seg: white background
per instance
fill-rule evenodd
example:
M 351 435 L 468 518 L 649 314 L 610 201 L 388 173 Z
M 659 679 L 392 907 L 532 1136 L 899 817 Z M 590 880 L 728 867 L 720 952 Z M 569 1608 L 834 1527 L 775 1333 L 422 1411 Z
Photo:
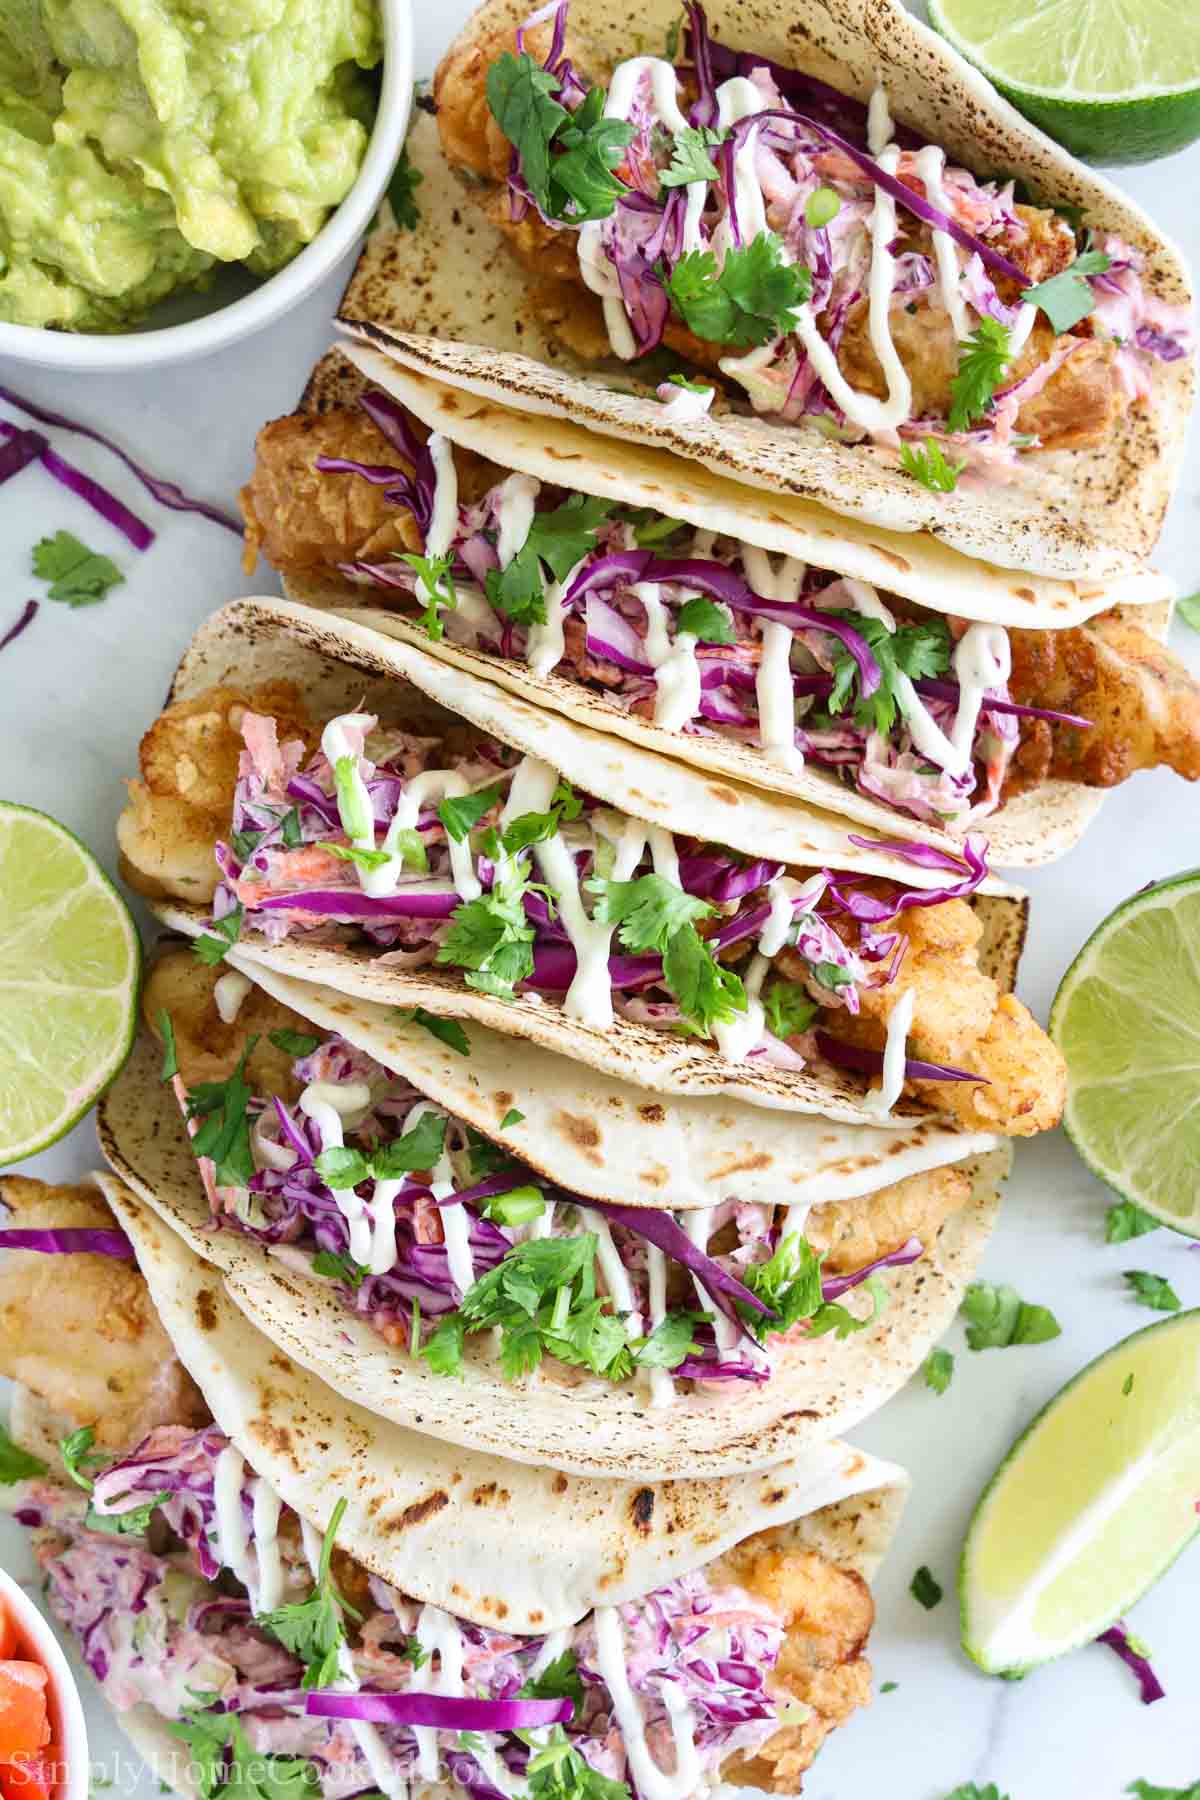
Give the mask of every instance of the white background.
M 872 1649 L 878 1680 L 899 1683 L 830 1742 L 804 1787 L 807 1800 L 942 1800 L 958 1783 L 993 1781 L 1015 1800 L 1115 1800 L 1135 1777 L 1181 1786 L 1200 1778 L 1200 1549 L 1186 1556 L 1134 1613 L 1137 1632 L 1150 1643 L 1169 1698 L 1146 1710 L 1126 1670 L 1104 1648 L 1089 1648 L 1016 1684 L 984 1678 L 958 1649 L 954 1575 L 962 1535 L 976 1496 L 1009 1444 L 1047 1398 L 1084 1363 L 1153 1317 L 1126 1296 L 1120 1271 L 1133 1265 L 1168 1275 L 1187 1306 L 1200 1305 L 1200 1256 L 1166 1231 L 1111 1249 L 1102 1240 L 1107 1195 L 1058 1134 L 1018 1148 L 1015 1173 L 983 1273 L 1056 1310 L 1064 1335 L 1050 1345 L 969 1354 L 956 1327 L 948 1342 L 958 1355 L 954 1386 L 940 1399 L 916 1385 L 856 1435 L 864 1446 L 907 1464 L 914 1477 L 913 1501 L 878 1589 L 879 1619 Z M 64 437 L 62 451 L 104 478 L 160 531 L 157 544 L 143 557 L 34 468 L 0 491 L 0 636 L 38 585 L 30 580 L 30 547 L 44 533 L 66 527 L 115 557 L 129 577 L 103 605 L 77 612 L 47 603 L 28 632 L 0 657 L 0 792 L 61 818 L 112 868 L 113 828 L 140 734 L 159 706 L 189 632 L 221 601 L 275 584 L 241 574 L 238 541 L 211 524 L 157 509 L 108 458 Z M 282 325 L 215 358 L 139 377 L 57 376 L 6 366 L 0 378 L 33 398 L 103 426 L 158 473 L 227 506 L 249 471 L 253 436 L 262 421 L 292 409 L 312 362 L 326 347 L 344 270 Z M 1111 796 L 1086 842 L 1063 863 L 1031 877 L 1033 928 L 1020 979 L 1022 995 L 1043 1021 L 1060 975 L 1098 920 L 1140 885 L 1197 863 L 1198 796 L 1175 777 L 1141 775 Z M 1200 147 L 1152 166 L 1116 175 L 1196 259 L 1200 248 Z M 1187 594 L 1200 586 L 1200 459 L 1194 450 L 1156 558 Z M 465 0 L 417 0 L 415 69 L 427 74 L 467 7 Z M 88 1122 L 28 1168 L 49 1180 L 77 1176 L 98 1161 Z M 941 1606 L 927 1614 L 907 1594 L 917 1565 L 928 1564 L 947 1589 Z M 94 1749 L 112 1777 L 118 1734 L 93 1702 Z M 22 1576 L 28 1572 L 17 1529 L 0 1520 L 0 1561 Z M 1200 640 L 1178 624 L 1174 644 L 1200 674 Z

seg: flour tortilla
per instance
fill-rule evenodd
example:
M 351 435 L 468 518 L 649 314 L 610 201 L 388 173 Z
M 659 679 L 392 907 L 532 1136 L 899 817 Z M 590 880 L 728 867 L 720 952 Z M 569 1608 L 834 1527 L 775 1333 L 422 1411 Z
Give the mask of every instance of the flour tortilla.
M 952 495 L 932 494 L 869 446 L 844 446 L 807 429 L 727 413 L 671 423 L 651 390 L 637 387 L 626 365 L 583 364 L 540 323 L 529 304 L 530 279 L 481 208 L 479 184 L 444 167 L 433 120 L 421 116 L 410 137 L 410 154 L 424 178 L 415 230 L 380 230 L 369 239 L 340 309 L 347 329 L 438 378 L 539 415 L 571 419 L 611 437 L 658 444 L 757 489 L 788 493 L 893 532 L 929 532 L 965 556 L 1061 579 L 1108 577 L 1133 570 L 1154 546 L 1178 474 L 1193 388 L 1192 359 L 1156 364 L 1150 402 L 1124 411 L 1105 443 L 1094 450 L 1031 453 L 1007 482 L 964 479 Z M 881 78 L 898 119 L 978 173 L 1022 176 L 1041 201 L 1080 205 L 1099 236 L 1115 232 L 1144 254 L 1148 289 L 1170 303 L 1190 303 L 1192 286 L 1181 254 L 1144 212 L 1103 177 L 1077 163 L 1021 117 L 962 58 L 893 0 L 843 0 L 834 13 L 820 0 L 721 0 L 707 9 L 711 29 L 723 43 L 799 67 L 864 101 Z M 675 0 L 631 6 L 572 0 L 571 25 L 595 47 L 597 71 L 662 42 L 680 10 Z M 457 41 L 491 56 L 497 33 L 511 31 L 527 13 L 526 0 L 485 0 Z
M 349 356 L 370 385 L 384 388 L 427 425 L 504 468 L 660 512 L 900 593 L 935 610 L 1020 628 L 1066 628 L 1113 606 L 1136 608 L 1137 622 L 1164 641 L 1174 598 L 1172 582 L 1149 569 L 1111 583 L 1046 581 L 971 562 L 927 536 L 917 540 L 881 533 L 787 496 L 770 498 L 646 445 L 600 440 L 577 424 L 525 415 L 411 372 L 374 351 L 351 345 Z M 522 699 L 693 766 L 833 810 L 890 835 L 955 848 L 961 837 L 906 815 L 841 782 L 833 771 L 810 762 L 792 773 L 765 756 L 757 745 L 716 733 L 672 731 L 624 708 L 618 700 L 561 675 L 537 676 L 527 663 L 429 637 L 422 627 L 359 583 L 289 578 L 286 591 L 295 600 L 337 609 L 353 622 L 416 646 L 453 666 L 497 683 Z M 1101 793 L 1058 780 L 1017 796 L 980 824 L 996 866 L 1031 866 L 1052 860 L 1074 846 L 1099 808 Z
M 873 1413 L 909 1378 L 951 1322 L 996 1219 L 1000 1182 L 1010 1163 L 1007 1146 L 969 1161 L 973 1195 L 917 1263 L 887 1272 L 888 1306 L 875 1326 L 838 1343 L 831 1335 L 780 1349 L 770 1382 L 730 1385 L 728 1398 L 679 1397 L 671 1408 L 654 1410 L 640 1384 L 614 1385 L 565 1370 L 563 1380 L 544 1372 L 521 1384 L 508 1383 L 499 1373 L 492 1344 L 480 1337 L 469 1340 L 461 1381 L 434 1374 L 426 1361 L 390 1345 L 365 1321 L 348 1312 L 327 1284 L 289 1269 L 254 1239 L 208 1230 L 209 1211 L 178 1106 L 159 1076 L 157 1050 L 143 1040 L 106 1100 L 100 1126 L 102 1150 L 128 1190 L 164 1224 L 185 1248 L 173 1261 L 190 1266 L 188 1251 L 213 1265 L 206 1278 L 215 1286 L 219 1269 L 227 1294 L 259 1333 L 348 1401 L 394 1426 L 416 1431 L 478 1453 L 591 1477 L 648 1481 L 721 1476 L 758 1470 L 801 1456 Z M 142 1250 L 146 1224 L 134 1241 L 168 1331 L 213 1405 L 176 1329 L 193 1316 L 160 1296 Z M 221 1360 L 241 1361 L 220 1345 Z
M 177 673 L 170 697 L 180 701 L 217 682 L 251 685 L 271 677 L 297 679 L 315 717 L 358 705 L 416 730 L 462 717 L 522 751 L 542 756 L 578 787 L 648 822 L 810 868 L 826 865 L 901 876 L 914 886 L 935 886 L 942 878 L 855 843 L 847 823 L 782 798 L 706 777 L 650 752 L 600 736 L 558 716 L 544 714 L 501 689 L 371 630 L 288 602 L 257 600 L 231 603 L 200 627 Z M 526 995 L 510 1002 L 467 988 L 456 973 L 437 967 L 400 970 L 363 947 L 313 941 L 296 934 L 275 945 L 247 934 L 237 949 L 245 963 L 340 990 L 358 999 L 470 1020 L 583 1063 L 643 1089 L 675 1095 L 727 1095 L 761 1106 L 871 1124 L 862 1078 L 824 1065 L 794 1071 L 771 1066 L 761 1057 L 730 1063 L 714 1046 L 616 1018 L 607 1030 L 568 1018 L 559 1006 Z M 974 903 L 984 924 L 979 963 L 1010 990 L 1024 936 L 1027 905 L 1020 891 L 992 882 Z M 158 900 L 152 908 L 166 926 L 194 937 L 207 931 L 206 909 L 174 900 Z

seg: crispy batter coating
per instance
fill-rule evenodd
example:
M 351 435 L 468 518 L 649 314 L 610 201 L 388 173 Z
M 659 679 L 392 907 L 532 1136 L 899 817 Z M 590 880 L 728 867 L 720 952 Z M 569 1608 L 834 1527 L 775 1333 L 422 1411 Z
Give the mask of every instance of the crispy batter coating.
M 143 1278 L 134 1262 L 84 1253 L 61 1256 L 9 1250 L 0 1266 L 0 1373 L 21 1383 L 56 1412 L 95 1429 L 97 1444 L 116 1451 L 135 1443 L 156 1425 L 166 1423 L 202 1424 L 208 1415 L 201 1395 L 177 1357 L 154 1311 Z M 87 1185 L 57 1187 L 19 1176 L 0 1177 L 0 1195 L 11 1209 L 11 1224 L 24 1229 L 44 1227 L 117 1229 L 116 1221 L 98 1190 Z
M 291 415 L 268 423 L 257 435 L 255 469 L 239 496 L 246 525 L 245 572 L 252 573 L 260 553 L 286 577 L 335 571 L 339 564 L 423 549 L 422 533 L 408 509 L 386 498 L 386 489 L 354 473 L 323 473 L 315 468 L 317 457 L 338 458 L 408 471 L 408 464 L 358 407 L 339 407 L 315 416 Z M 461 503 L 470 504 L 500 477 L 500 471 L 467 449 L 454 448 Z M 422 439 L 428 435 L 426 426 L 410 415 L 409 426 Z
M 231 972 L 223 965 L 212 967 L 199 962 L 189 946 L 180 946 L 161 953 L 149 972 L 141 997 L 144 1021 L 156 1037 L 160 1035 L 159 1018 L 164 1009 L 173 1024 L 179 1071 L 188 1089 L 201 1082 L 225 1080 L 232 1073 L 249 1037 L 258 1037 L 246 1063 L 247 1082 L 258 1092 L 277 1094 L 289 1102 L 299 1098 L 300 1086 L 292 1073 L 293 1055 L 270 1042 L 270 1033 L 288 1030 L 310 1037 L 320 1035 L 308 1021 L 253 984 L 243 996 L 235 1017 L 228 1023 L 222 1018 L 213 993 L 217 983 Z
M 813 1550 L 767 1547 L 758 1535 L 725 1554 L 709 1571 L 715 1586 L 724 1571 L 742 1588 L 771 1605 L 785 1620 L 786 1632 L 772 1686 L 813 1709 L 805 1721 L 779 1729 L 752 1759 L 738 1758 L 722 1767 L 722 1780 L 787 1795 L 797 1794 L 801 1776 L 809 1768 L 829 1733 L 870 1700 L 871 1668 L 863 1652 L 874 1621 L 874 1605 L 868 1586 L 858 1574 L 838 1567 Z
M 901 931 L 909 941 L 896 978 L 889 986 L 863 991 L 861 1014 L 838 1018 L 837 1036 L 874 1049 L 884 1048 L 888 1016 L 902 994 L 911 988 L 917 994 L 908 1051 L 911 1057 L 965 1069 L 986 1077 L 987 1083 L 915 1081 L 910 1089 L 932 1105 L 953 1115 L 966 1127 L 1017 1136 L 1030 1136 L 1057 1125 L 1065 1103 L 1066 1071 L 1062 1057 L 1026 1008 L 1012 996 L 1001 996 L 995 982 L 978 968 L 977 950 L 982 928 L 968 902 L 952 899 L 935 906 L 908 909 L 880 929 Z
M 1022 739 L 1006 794 L 1055 778 L 1101 787 L 1117 785 L 1138 770 L 1164 765 L 1190 780 L 1200 779 L 1200 686 L 1184 665 L 1129 616 L 1110 611 L 1084 625 L 1063 631 L 1011 631 L 1013 665 L 1010 690 L 1016 701 L 1066 711 L 1095 721 L 1087 730 L 1036 720 L 1022 722 Z
M 831 1273 L 851 1272 L 901 1247 L 913 1236 L 929 1248 L 948 1217 L 967 1204 L 971 1190 L 970 1180 L 962 1168 L 950 1167 L 916 1174 L 872 1193 L 849 1201 L 815 1206 L 808 1217 L 804 1233 L 813 1248 L 825 1254 L 824 1268 Z
M 280 744 L 300 737 L 309 751 L 317 736 L 303 709 L 298 689 L 292 682 L 272 681 L 250 691 L 217 685 L 190 700 L 169 705 L 145 734 L 140 745 L 141 780 L 130 780 L 128 802 L 119 817 L 117 831 L 123 877 L 139 892 L 150 897 L 173 897 L 196 902 L 211 901 L 219 878 L 213 846 L 228 828 L 242 745 L 240 722 L 246 709 L 276 717 Z

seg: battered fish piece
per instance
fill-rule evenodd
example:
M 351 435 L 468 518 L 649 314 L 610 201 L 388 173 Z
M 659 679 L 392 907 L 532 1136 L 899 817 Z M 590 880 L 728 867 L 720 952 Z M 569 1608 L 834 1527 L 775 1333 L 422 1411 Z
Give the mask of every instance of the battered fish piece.
M 817 1552 L 796 1547 L 767 1547 L 766 1534 L 746 1540 L 711 1566 L 710 1576 L 715 1586 L 723 1573 L 753 1596 L 766 1602 L 785 1619 L 787 1630 L 771 1686 L 813 1709 L 803 1723 L 781 1727 L 751 1759 L 737 1759 L 722 1768 L 723 1780 L 786 1795 L 797 1794 L 801 1776 L 807 1771 L 829 1734 L 870 1700 L 871 1666 L 864 1653 L 876 1612 L 870 1590 L 858 1574 L 834 1565 Z
M 1200 685 L 1182 662 L 1127 615 L 1109 611 L 1081 626 L 1061 631 L 1011 631 L 1012 664 L 1010 690 L 1015 701 L 1065 711 L 1094 721 L 1088 730 L 1036 720 L 1022 720 L 1022 740 L 1004 792 L 1016 792 L 1050 778 L 1103 788 L 1117 785 L 1139 770 L 1166 766 L 1189 781 L 1200 778 Z
M 239 496 L 246 527 L 243 567 L 252 575 L 260 553 L 285 576 L 301 577 L 336 573 L 338 565 L 359 560 L 379 560 L 423 549 L 423 537 L 410 511 L 387 498 L 387 489 L 354 473 L 321 472 L 316 466 L 317 458 L 342 459 L 411 473 L 410 466 L 359 407 L 338 407 L 317 415 L 292 414 L 268 423 L 258 432 L 254 472 Z M 460 502 L 469 505 L 503 476 L 500 470 L 469 451 L 455 446 Z M 409 427 L 422 441 L 428 434 L 428 427 L 409 415 Z
M 932 1245 L 946 1220 L 969 1202 L 972 1184 L 964 1169 L 947 1167 L 912 1176 L 857 1199 L 814 1207 L 808 1216 L 804 1233 L 812 1248 L 823 1254 L 826 1273 L 850 1273 L 898 1249 L 914 1236 L 928 1249 Z
M 135 1263 L 104 1255 L 80 1253 L 63 1256 L 9 1250 L 0 1263 L 0 1373 L 22 1384 L 55 1412 L 94 1428 L 97 1446 L 118 1451 L 163 1423 L 203 1424 L 208 1414 L 198 1388 L 176 1357 Z M 0 1195 L 11 1210 L 9 1223 L 22 1229 L 65 1228 L 120 1229 L 98 1189 L 86 1185 L 54 1186 L 20 1176 L 0 1177 Z
M 278 743 L 302 739 L 307 756 L 318 739 L 293 682 L 271 681 L 247 692 L 228 686 L 213 687 L 191 700 L 168 706 L 142 738 L 139 753 L 142 780 L 128 783 L 129 799 L 117 822 L 121 874 L 139 892 L 151 898 L 171 897 L 196 902 L 211 901 L 220 877 L 213 846 L 227 832 L 243 743 L 239 730 L 244 713 L 250 711 L 276 719 Z
M 286 1030 L 313 1037 L 312 1024 L 236 972 L 200 963 L 188 944 L 161 953 L 148 974 L 142 994 L 142 1011 L 145 1024 L 156 1037 L 160 1036 L 160 1015 L 165 1010 L 173 1026 L 179 1072 L 187 1089 L 204 1082 L 225 1081 L 234 1070 L 250 1037 L 258 1038 L 246 1061 L 246 1078 L 252 1089 L 294 1102 L 302 1090 L 293 1073 L 294 1056 L 271 1042 L 271 1034 Z M 228 981 L 232 974 L 240 997 L 235 1016 L 226 1021 L 219 1009 L 215 993 L 219 982 Z

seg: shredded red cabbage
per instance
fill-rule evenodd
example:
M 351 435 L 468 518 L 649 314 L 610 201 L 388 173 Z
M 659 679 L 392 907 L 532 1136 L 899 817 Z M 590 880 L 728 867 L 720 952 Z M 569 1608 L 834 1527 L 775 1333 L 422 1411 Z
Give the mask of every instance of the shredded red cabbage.
M 360 405 L 376 428 L 411 467 L 412 475 L 401 469 L 386 470 L 378 465 L 359 464 L 348 459 L 317 457 L 315 465 L 320 472 L 354 472 L 375 483 L 387 486 L 386 498 L 395 504 L 406 506 L 423 532 L 427 534 L 432 518 L 437 478 L 429 446 L 417 436 L 403 408 L 390 396 L 378 390 L 370 390 L 360 397 Z
M 6 440 L 0 450 L 0 485 L 20 472 L 32 462 L 40 459 L 44 450 L 48 447 L 48 441 L 39 432 L 8 426 Z
M 31 438 L 38 441 L 37 459 L 51 476 L 83 500 L 125 536 L 140 551 L 146 550 L 154 540 L 155 533 L 135 514 L 91 477 L 58 454 L 40 434 L 26 432 L 6 421 L 0 419 L 0 436 L 10 445 L 18 439 L 24 440 L 18 455 L 18 467 L 24 467 L 33 458 L 27 454 Z
M 0 651 L 17 639 L 33 621 L 39 609 L 39 601 L 30 598 L 25 604 L 16 622 L 0 639 Z M 0 481 L 4 476 L 0 475 Z
M 1131 1670 L 1139 1683 L 1140 1695 L 1143 1705 L 1150 1705 L 1165 1697 L 1165 1691 L 1146 1656 L 1134 1648 L 1127 1628 L 1122 1621 L 1117 1621 L 1114 1625 L 1099 1635 L 1096 1641 L 1109 1647 Z
M 1032 706 L 987 694 L 981 710 L 1006 713 L 1022 717 L 1042 718 L 1055 723 L 1062 723 L 1085 729 L 1091 728 L 1094 722 L 1086 718 L 1053 709 Z M 962 692 L 957 684 L 923 676 L 914 683 L 917 691 L 930 697 L 944 699 L 957 703 Z
M 91 1253 L 129 1260 L 134 1260 L 134 1249 L 128 1238 L 121 1231 L 88 1228 L 23 1229 L 0 1229 L 0 1248 L 16 1249 L 49 1254 Z
M 966 897 L 976 890 L 988 874 L 986 838 L 978 834 L 967 835 L 957 856 L 934 847 L 903 840 L 878 840 L 851 834 L 848 840 L 860 848 L 895 855 L 919 867 L 942 869 L 960 876 L 959 881 L 934 889 L 907 889 L 895 900 L 885 900 L 857 891 L 846 881 L 830 875 L 828 892 L 844 909 L 860 920 L 877 923 L 909 908 L 936 905 L 951 899 Z
M 629 1207 L 609 1202 L 589 1199 L 586 1205 L 609 1220 L 642 1237 L 689 1270 L 726 1313 L 732 1312 L 729 1303 L 735 1301 L 766 1317 L 776 1316 L 770 1307 L 698 1247 L 668 1212 Z
M 72 432 L 98 444 L 117 457 L 159 504 L 171 510 L 196 513 L 241 537 L 243 528 L 239 519 L 215 506 L 190 496 L 175 483 L 154 475 L 137 462 L 119 445 L 95 429 L 33 403 L 6 386 L 0 384 L 0 399 L 53 428 Z
M 881 1074 L 883 1067 L 883 1052 L 839 1042 L 823 1031 L 816 1031 L 816 1043 L 820 1054 L 832 1064 L 867 1074 Z M 988 1079 L 978 1074 L 943 1065 L 905 1058 L 905 1078 L 909 1080 L 967 1081 L 990 1086 Z
M 409 1692 L 389 1694 L 320 1690 L 307 1693 L 306 1710 L 310 1716 L 350 1719 L 383 1724 L 421 1725 L 446 1730 L 506 1732 L 569 1722 L 574 1712 L 574 1702 L 570 1698 L 548 1699 L 483 1700 L 425 1692 Z
M 925 1246 L 921 1240 L 915 1236 L 909 1238 L 904 1244 L 847 1275 L 832 1277 L 822 1282 L 822 1297 L 827 1302 L 832 1301 L 866 1281 L 871 1276 L 883 1268 L 905 1266 L 919 1260 L 924 1253 Z

